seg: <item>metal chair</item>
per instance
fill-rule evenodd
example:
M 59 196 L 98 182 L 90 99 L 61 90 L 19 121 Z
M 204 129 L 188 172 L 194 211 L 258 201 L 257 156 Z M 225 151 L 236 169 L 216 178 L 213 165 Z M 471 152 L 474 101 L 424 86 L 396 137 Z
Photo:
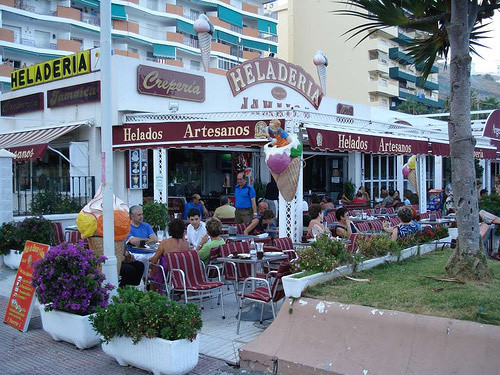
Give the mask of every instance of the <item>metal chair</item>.
M 189 250 L 187 251 L 166 253 L 166 264 L 169 275 L 169 285 L 172 291 L 182 292 L 186 303 L 191 299 L 198 298 L 203 310 L 202 299 L 208 297 L 212 303 L 212 293 L 217 292 L 222 311 L 222 318 L 225 319 L 225 315 L 222 288 L 225 284 L 220 281 L 220 273 L 219 276 L 219 281 L 209 282 L 202 268 L 202 264 L 199 258 L 199 253 L 195 250 Z M 208 265 L 207 268 L 215 268 L 218 273 L 218 268 L 214 266 Z
M 251 271 L 251 266 L 248 264 L 237 263 L 231 262 L 224 262 L 223 269 L 223 273 L 225 281 L 233 284 L 236 300 L 237 296 L 239 283 L 244 281 L 248 277 L 252 276 Z M 231 242 L 224 245 L 219 246 L 221 256 L 227 258 L 230 254 L 239 253 L 250 253 L 249 243 L 240 241 L 241 242 Z
M 166 294 L 170 299 L 170 292 L 168 284 L 168 281 L 165 270 L 165 260 L 163 256 L 159 260 L 159 264 L 149 262 L 148 276 L 147 283 L 149 287 L 149 290 L 155 291 L 161 294 Z
M 276 305 L 278 301 L 285 297 L 282 281 L 282 277 L 291 274 L 289 262 L 282 262 L 277 271 L 270 271 L 266 279 L 254 277 L 247 277 L 244 282 L 243 291 L 240 295 L 237 331 L 236 333 L 239 334 L 243 304 L 245 300 L 262 304 L 260 322 L 262 325 L 264 308 L 266 304 L 270 303 L 272 308 L 273 318 L 276 318 Z M 257 284 L 255 289 L 249 293 L 244 293 L 245 287 L 247 283 L 249 284 L 253 283 Z
M 65 236 L 62 225 L 62 222 L 54 222 L 52 223 L 53 231 L 53 244 L 56 245 L 60 244 L 64 242 L 65 242 Z

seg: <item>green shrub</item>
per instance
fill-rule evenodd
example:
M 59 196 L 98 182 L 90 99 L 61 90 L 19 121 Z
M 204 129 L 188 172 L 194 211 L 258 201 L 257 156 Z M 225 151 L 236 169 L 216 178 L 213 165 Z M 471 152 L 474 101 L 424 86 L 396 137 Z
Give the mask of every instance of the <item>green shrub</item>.
M 118 288 L 118 295 L 112 297 L 112 303 L 106 308 L 98 307 L 95 315 L 90 318 L 95 331 L 102 335 L 104 342 L 108 342 L 116 336 L 131 338 L 135 344 L 144 337 L 149 338 L 159 337 L 168 340 L 188 339 L 193 340 L 202 326 L 201 314 L 200 310 L 195 304 L 189 303 L 184 306 L 170 300 L 165 296 L 151 291 L 144 293 L 133 287 Z
M 28 240 L 45 244 L 51 244 L 53 237 L 53 227 L 51 221 L 41 216 L 36 216 L 32 217 L 29 217 L 20 222 L 15 221 L 4 223 L 0 228 L 0 253 L 7 254 L 10 249 L 18 250 L 22 251 L 24 248 L 25 241 Z
M 299 259 L 291 264 L 294 272 L 306 271 L 327 272 L 341 265 L 353 262 L 353 256 L 347 252 L 344 242 L 330 238 L 327 233 L 323 233 L 308 247 L 298 252 Z
M 401 248 L 399 244 L 395 242 L 386 234 L 382 233 L 377 235 L 370 235 L 360 236 L 358 239 L 359 253 L 368 258 L 374 258 L 384 256 L 388 253 L 394 253 L 398 252 Z
M 10 249 L 18 250 L 22 250 L 24 244 L 22 236 L 17 222 L 5 222 L 0 228 L 0 254 L 7 255 Z
M 144 204 L 143 207 L 144 221 L 152 226 L 155 231 L 160 230 L 164 230 L 168 224 L 169 220 L 168 208 L 166 204 L 154 201 L 151 201 Z
M 58 192 L 54 191 L 48 191 L 44 192 L 39 192 L 34 195 L 30 205 L 31 212 L 39 214 L 46 214 L 69 213 L 76 213 L 80 211 L 83 206 L 77 199 L 73 199 L 65 196 Z

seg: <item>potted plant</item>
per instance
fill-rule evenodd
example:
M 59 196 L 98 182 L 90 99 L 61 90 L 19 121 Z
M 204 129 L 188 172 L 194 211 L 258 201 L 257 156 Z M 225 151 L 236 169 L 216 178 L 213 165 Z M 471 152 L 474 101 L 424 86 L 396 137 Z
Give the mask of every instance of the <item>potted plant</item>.
M 155 231 L 161 230 L 165 230 L 168 225 L 169 219 L 168 209 L 167 204 L 155 201 L 151 201 L 144 204 L 143 207 L 144 221 L 150 224 Z
M 114 287 L 110 284 L 103 285 L 105 277 L 101 272 L 100 265 L 105 261 L 105 257 L 95 255 L 91 250 L 84 248 L 83 242 L 75 244 L 71 243 L 63 243 L 51 248 L 41 260 L 34 263 L 33 279 L 32 283 L 36 291 L 38 300 L 41 304 L 40 310 L 43 327 L 57 342 L 61 340 L 75 344 L 80 349 L 88 348 L 97 345 L 101 338 L 93 330 L 88 317 L 99 307 L 103 308 L 107 306 L 110 291 Z
M 51 244 L 53 232 L 51 221 L 40 216 L 35 216 L 33 217 L 29 217 L 20 222 L 3 223 L 0 236 L 1 245 L 0 243 L 1 250 L 4 255 L 4 263 L 9 267 L 13 269 L 17 269 L 20 263 L 24 246 L 26 240 L 47 244 Z
M 202 328 L 201 311 L 196 305 L 190 303 L 182 305 L 168 299 L 168 297 L 151 291 L 144 293 L 132 287 L 118 288 L 118 295 L 112 297 L 112 301 L 107 308 L 98 308 L 96 314 L 90 318 L 94 329 L 102 336 L 103 342 L 102 347 L 105 353 L 115 358 L 121 366 L 130 365 L 159 374 L 185 374 L 194 368 L 198 362 L 199 346 L 197 332 Z

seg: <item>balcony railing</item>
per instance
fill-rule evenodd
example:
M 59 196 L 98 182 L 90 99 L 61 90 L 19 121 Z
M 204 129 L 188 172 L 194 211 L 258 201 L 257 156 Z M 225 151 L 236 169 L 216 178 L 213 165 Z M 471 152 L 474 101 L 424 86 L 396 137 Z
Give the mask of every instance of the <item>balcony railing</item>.
M 195 48 L 199 48 L 199 41 L 190 37 L 185 35 L 184 38 L 184 44 L 191 47 Z
M 268 41 L 278 42 L 278 37 L 275 35 L 270 34 L 261 32 L 258 33 L 259 38 L 264 39 Z
M 39 213 L 45 214 L 60 213 L 71 213 L 78 212 L 87 203 L 92 199 L 95 194 L 95 177 L 90 176 L 58 178 L 40 177 L 22 177 L 16 176 L 14 182 L 14 214 L 19 215 L 25 215 Z

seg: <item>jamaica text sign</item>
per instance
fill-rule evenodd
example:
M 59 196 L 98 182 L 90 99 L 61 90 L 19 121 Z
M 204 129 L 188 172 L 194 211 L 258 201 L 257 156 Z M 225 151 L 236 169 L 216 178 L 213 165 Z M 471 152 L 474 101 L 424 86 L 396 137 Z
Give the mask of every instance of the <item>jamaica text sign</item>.
M 34 296 L 35 290 L 32 285 L 33 273 L 33 263 L 43 258 L 48 250 L 50 246 L 30 241 L 26 241 L 20 265 L 17 272 L 4 319 L 4 322 L 21 331 L 26 332 L 28 328 L 34 303 Z
M 87 103 L 100 101 L 100 81 L 93 81 L 95 82 L 86 83 L 47 91 L 47 107 L 50 108 Z

